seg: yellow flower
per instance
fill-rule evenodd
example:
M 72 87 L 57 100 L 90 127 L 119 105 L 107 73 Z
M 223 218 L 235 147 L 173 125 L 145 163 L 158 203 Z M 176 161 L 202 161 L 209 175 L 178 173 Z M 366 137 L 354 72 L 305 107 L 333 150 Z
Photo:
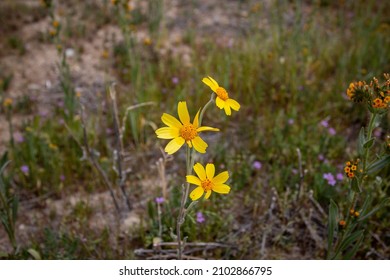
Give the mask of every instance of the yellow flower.
M 220 87 L 218 83 L 212 78 L 210 76 L 202 79 L 202 82 L 209 86 L 213 92 L 215 92 L 217 96 L 216 99 L 216 106 L 221 109 L 225 110 L 226 115 L 231 115 L 231 109 L 237 111 L 240 109 L 240 105 L 236 100 L 229 98 L 227 91 L 222 87 Z
M 10 98 L 5 98 L 3 102 L 3 106 L 6 107 L 11 107 L 13 103 L 13 100 Z
M 60 25 L 59 21 L 55 20 L 52 22 L 52 26 L 55 28 L 59 27 L 59 23 Z
M 206 142 L 198 136 L 198 133 L 204 131 L 219 131 L 219 129 L 210 127 L 204 126 L 199 127 L 199 110 L 191 124 L 190 122 L 190 118 L 186 103 L 185 101 L 178 103 L 178 113 L 180 121 L 171 115 L 164 113 L 161 118 L 162 122 L 169 127 L 163 127 L 156 130 L 157 137 L 163 139 L 174 139 L 169 142 L 165 148 L 165 152 L 172 154 L 179 150 L 181 146 L 186 142 L 190 148 L 194 147 L 197 151 L 201 153 L 205 153 L 208 146 Z
M 214 164 L 208 163 L 205 168 L 199 163 L 194 164 L 194 170 L 198 177 L 191 175 L 187 175 L 186 178 L 187 182 L 198 186 L 190 194 L 190 198 L 193 200 L 198 200 L 206 191 L 205 199 L 209 198 L 211 194 L 211 191 L 222 194 L 228 194 L 230 191 L 230 187 L 224 183 L 228 180 L 229 176 L 228 170 L 223 172 L 214 177 L 215 173 L 215 168 Z

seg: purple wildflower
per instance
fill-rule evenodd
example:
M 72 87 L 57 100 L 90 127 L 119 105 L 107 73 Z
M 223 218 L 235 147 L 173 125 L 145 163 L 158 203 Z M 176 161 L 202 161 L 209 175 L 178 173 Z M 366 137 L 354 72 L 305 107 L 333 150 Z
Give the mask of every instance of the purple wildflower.
M 29 171 L 29 167 L 26 165 L 22 165 L 24 166 L 20 166 L 22 167 L 20 168 L 22 172 L 26 175 L 28 175 Z
M 60 176 L 60 181 L 63 181 L 61 182 L 65 181 L 65 177 L 62 173 Z
M 177 77 L 173 77 L 172 79 L 172 83 L 176 85 L 179 83 L 179 78 Z
M 288 123 L 289 125 L 293 125 L 294 123 L 294 119 L 290 118 L 289 120 L 288 118 Z
M 323 154 L 319 154 L 318 157 L 319 162 L 320 161 L 324 161 L 325 160 L 325 156 Z
M 336 178 L 337 180 L 342 181 L 344 177 L 342 173 L 337 173 Z
M 17 143 L 22 143 L 24 142 L 24 138 L 22 134 L 18 132 L 17 131 L 14 135 L 14 138 Z
M 198 223 L 202 223 L 205 222 L 205 218 L 202 213 L 203 212 L 197 212 L 196 216 L 196 220 Z
M 164 202 L 164 198 L 162 197 L 157 197 L 156 196 L 155 201 L 157 204 L 162 204 Z
M 332 127 L 331 126 L 328 130 L 328 133 L 333 136 L 336 135 L 336 130 Z
M 375 137 L 379 138 L 380 137 L 382 133 L 382 129 L 380 128 L 378 128 L 374 130 L 373 133 Z
M 262 167 L 262 163 L 258 161 L 254 161 L 252 165 L 253 169 L 260 170 Z
M 324 172 L 323 177 L 326 181 L 327 179 L 327 183 L 332 186 L 333 186 L 337 183 L 336 182 L 334 175 L 330 173 L 325 173 Z
M 322 126 L 326 128 L 330 125 L 329 124 L 328 120 L 325 119 L 321 121 L 320 124 Z
M 294 175 L 298 174 L 298 170 L 296 169 L 292 169 L 291 171 Z

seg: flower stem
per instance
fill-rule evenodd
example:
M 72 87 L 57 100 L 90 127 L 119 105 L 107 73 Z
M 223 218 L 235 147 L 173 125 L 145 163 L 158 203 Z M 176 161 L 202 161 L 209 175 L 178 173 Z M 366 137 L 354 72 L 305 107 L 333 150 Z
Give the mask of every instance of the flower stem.
M 213 93 L 211 93 L 211 95 L 210 99 L 202 109 L 200 113 L 199 121 L 199 125 L 200 127 L 203 119 L 204 112 L 206 111 L 206 110 L 210 105 L 210 104 L 214 102 L 215 94 Z
M 375 113 L 371 113 L 369 125 L 367 130 L 366 141 L 368 141 L 371 139 L 372 135 L 372 131 L 373 131 L 376 118 L 377 114 Z M 367 173 L 366 172 L 366 169 L 368 160 L 369 150 L 371 148 L 366 148 L 365 151 L 363 161 L 363 174 Z
M 341 237 L 337 243 L 334 258 L 336 258 L 340 253 L 340 247 L 345 238 L 350 232 L 351 224 L 350 219 L 351 221 L 351 216 L 348 212 L 352 209 L 355 209 L 357 198 L 358 200 L 358 193 L 352 190 L 353 193 L 351 202 L 349 207 L 347 210 L 346 227 L 341 236 Z M 359 179 L 359 185 L 362 187 L 367 170 L 367 166 L 369 153 L 370 148 L 368 147 L 364 149 L 363 162 L 362 160 L 363 168 L 363 173 L 362 171 L 363 176 Z M 371 113 L 370 118 L 369 124 L 367 130 L 366 137 L 366 141 L 369 141 L 371 139 L 374 126 L 377 115 L 376 113 Z
M 178 218 L 177 217 L 176 231 L 178 246 L 178 250 L 177 255 L 179 260 L 183 259 L 182 258 L 182 251 L 183 251 L 181 239 L 181 225 L 185 222 L 185 217 L 188 212 L 196 203 L 192 202 L 186 210 L 185 206 L 189 195 L 190 183 L 186 182 L 185 188 L 183 184 L 183 189 L 180 206 Z M 195 150 L 187 146 L 186 155 L 186 175 L 192 175 L 192 170 L 194 163 L 194 156 Z M 201 126 L 203 116 L 206 110 L 210 105 L 210 104 L 214 102 L 214 93 L 212 93 L 210 99 L 202 109 L 200 113 L 199 120 L 199 126 Z

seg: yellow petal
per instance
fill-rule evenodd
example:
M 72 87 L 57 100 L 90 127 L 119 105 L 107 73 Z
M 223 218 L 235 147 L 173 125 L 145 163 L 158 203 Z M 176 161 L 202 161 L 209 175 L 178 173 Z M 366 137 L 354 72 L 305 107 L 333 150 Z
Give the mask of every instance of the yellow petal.
M 219 87 L 218 84 L 213 83 L 213 81 L 209 78 L 203 78 L 202 81 L 204 83 L 210 87 L 212 91 L 216 92 L 216 89 Z
M 225 101 L 218 97 L 216 97 L 216 106 L 221 109 L 223 109 L 225 105 Z
M 218 81 L 216 81 L 210 76 L 207 77 L 211 80 L 211 81 L 216 87 L 217 89 L 219 86 L 220 85 L 216 82 Z
M 238 111 L 240 109 L 240 105 L 236 100 L 232 99 L 231 100 L 230 98 L 226 100 L 226 102 L 233 110 Z
M 219 185 L 214 185 L 212 188 L 213 191 L 217 193 L 224 194 L 225 194 L 229 193 L 231 188 L 227 185 L 225 184 L 221 184 Z
M 182 124 L 176 118 L 171 115 L 164 113 L 161 118 L 162 122 L 168 126 L 170 127 L 181 128 L 182 126 Z
M 203 195 L 204 191 L 205 190 L 201 187 L 198 187 L 194 189 L 190 194 L 190 198 L 193 200 L 197 200 Z
M 231 111 L 230 106 L 229 104 L 225 102 L 224 108 L 226 115 L 230 116 L 231 115 Z
M 198 151 L 200 153 L 204 153 L 206 152 L 206 148 L 208 147 L 208 144 L 205 142 L 198 136 L 196 136 L 192 141 L 192 143 L 196 151 Z
M 211 180 L 214 176 L 215 172 L 215 168 L 214 164 L 210 163 L 209 162 L 206 166 L 206 172 L 207 178 Z
M 209 198 L 211 194 L 211 190 L 209 190 L 206 192 L 205 199 L 208 199 Z
M 200 110 L 198 110 L 197 114 L 196 114 L 193 122 L 193 126 L 196 128 L 198 128 L 199 124 L 199 116 Z
M 179 102 L 178 107 L 178 113 L 180 121 L 184 124 L 186 124 L 190 123 L 190 119 L 189 114 L 186 103 L 185 101 L 181 101 L 183 102 Z
M 215 185 L 219 185 L 223 184 L 229 179 L 229 175 L 228 171 L 223 171 L 225 172 L 222 172 L 212 179 L 212 183 Z
M 196 163 L 193 168 L 194 168 L 194 170 L 197 175 L 201 181 L 207 180 L 206 179 L 206 173 L 204 168 L 200 163 Z
M 160 128 L 155 131 L 157 135 L 158 138 L 163 139 L 171 139 L 175 138 L 179 136 L 179 130 L 178 128 L 168 127 L 164 127 Z
M 219 131 L 219 129 L 217 128 L 215 128 L 204 126 L 200 127 L 197 129 L 197 132 L 208 131 Z
M 186 142 L 190 149 L 191 148 L 193 147 L 193 146 L 191 142 L 192 141 L 186 141 Z
M 181 146 L 185 143 L 185 140 L 181 137 L 177 137 L 170 141 L 165 148 L 165 152 L 169 153 L 167 154 L 172 154 L 179 150 Z
M 193 175 L 188 175 L 187 174 L 186 179 L 188 183 L 196 185 L 201 186 L 201 182 L 199 178 Z

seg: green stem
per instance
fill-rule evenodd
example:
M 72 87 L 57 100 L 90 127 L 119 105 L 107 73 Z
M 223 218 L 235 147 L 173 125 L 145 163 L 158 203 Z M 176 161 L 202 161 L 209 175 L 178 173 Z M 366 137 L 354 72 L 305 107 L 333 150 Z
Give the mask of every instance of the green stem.
M 7 115 L 6 113 L 8 123 L 9 125 L 10 140 L 11 148 L 14 148 L 14 143 L 13 130 L 12 117 L 11 108 L 7 108 Z
M 204 113 L 208 107 L 209 107 L 211 103 L 214 103 L 215 94 L 213 93 L 211 93 L 211 95 L 210 99 L 202 109 L 200 113 L 199 121 L 199 125 L 200 127 L 203 119 L 203 117 Z
M 371 113 L 369 125 L 367 129 L 366 141 L 370 140 L 372 136 L 372 133 L 374 126 L 377 114 L 375 113 Z M 368 160 L 369 150 L 371 148 L 365 148 L 365 151 L 363 161 L 363 174 L 367 173 L 366 172 L 366 169 Z
M 339 250 L 341 249 L 340 247 L 345 238 L 348 233 L 349 235 L 351 224 L 351 214 L 348 212 L 352 209 L 355 209 L 357 198 L 358 200 L 358 193 L 353 191 L 353 194 L 351 202 L 348 209 L 347 210 L 346 227 L 343 232 L 340 239 L 338 241 L 336 246 L 334 258 L 338 256 L 340 254 Z M 363 186 L 364 179 L 367 169 L 366 171 L 367 167 L 369 152 L 370 148 L 365 148 L 364 154 L 363 157 L 363 176 L 359 179 L 359 183 L 362 188 Z M 377 115 L 376 113 L 371 113 L 370 118 L 369 124 L 367 130 L 366 137 L 366 141 L 369 141 L 371 139 L 374 126 Z

